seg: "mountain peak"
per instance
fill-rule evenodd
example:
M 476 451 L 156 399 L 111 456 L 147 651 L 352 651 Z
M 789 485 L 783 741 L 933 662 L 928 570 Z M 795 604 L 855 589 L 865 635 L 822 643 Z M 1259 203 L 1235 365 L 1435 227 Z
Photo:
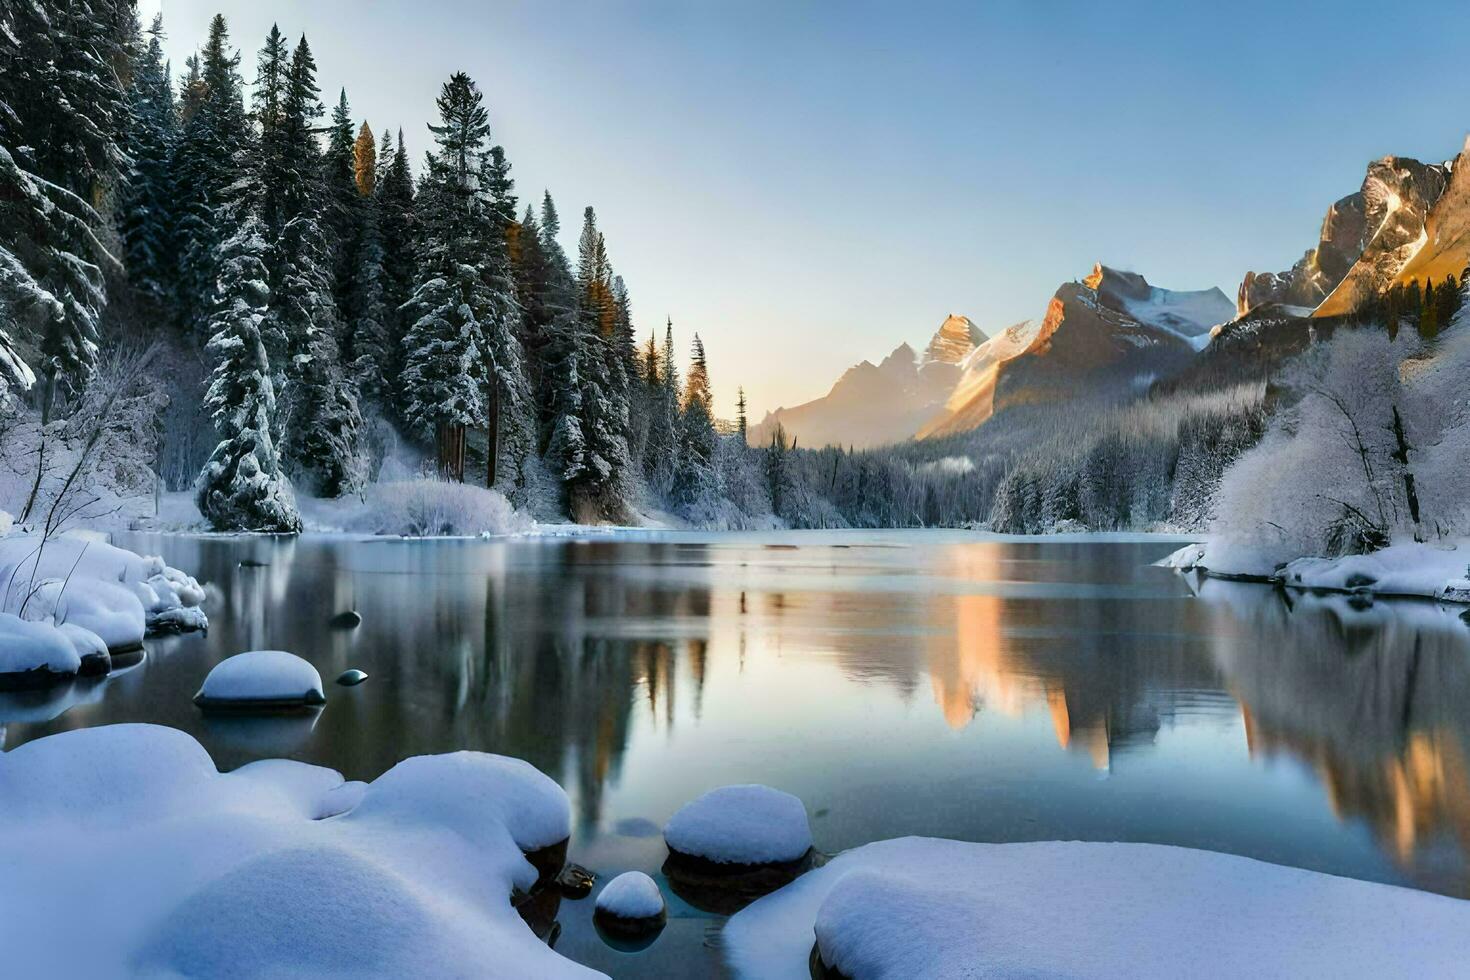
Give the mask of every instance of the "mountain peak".
M 925 350 L 923 358 L 924 364 L 937 363 L 958 364 L 971 354 L 986 339 L 983 332 L 966 316 L 950 313 L 942 323 Z

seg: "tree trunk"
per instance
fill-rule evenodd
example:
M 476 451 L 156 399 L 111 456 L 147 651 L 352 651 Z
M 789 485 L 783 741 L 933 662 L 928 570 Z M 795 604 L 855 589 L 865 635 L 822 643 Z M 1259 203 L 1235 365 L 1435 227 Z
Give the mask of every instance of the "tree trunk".
M 453 426 L 454 438 L 454 455 L 453 459 L 454 475 L 457 482 L 463 483 L 465 470 L 466 427 L 462 424 Z
M 1397 447 L 1393 457 L 1401 466 L 1407 502 L 1414 529 L 1415 540 L 1422 542 L 1420 505 L 1414 477 L 1408 465 L 1409 447 L 1407 443 L 1401 417 L 1397 406 L 1392 407 L 1393 431 Z
M 489 394 L 489 407 L 486 432 L 487 438 L 486 488 L 494 488 L 497 477 L 499 421 L 500 409 L 500 392 L 498 383 L 491 382 Z

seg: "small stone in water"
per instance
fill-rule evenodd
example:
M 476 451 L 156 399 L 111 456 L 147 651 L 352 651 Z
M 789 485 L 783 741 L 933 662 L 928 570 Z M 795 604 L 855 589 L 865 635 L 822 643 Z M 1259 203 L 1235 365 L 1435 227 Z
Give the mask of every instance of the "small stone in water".
M 354 686 L 361 683 L 367 679 L 368 675 L 360 669 L 353 668 L 345 671 L 336 678 L 336 683 L 343 686 Z
M 349 610 L 333 616 L 329 622 L 330 626 L 335 629 L 353 629 L 359 626 L 362 621 L 361 615 L 356 610 Z
M 239 561 L 239 567 L 244 568 L 257 568 L 268 567 L 267 563 L 252 559 L 247 559 Z
M 590 892 L 596 880 L 595 874 L 589 870 L 577 864 L 568 863 L 556 877 L 555 882 L 562 895 L 566 898 L 574 900 L 585 898 Z

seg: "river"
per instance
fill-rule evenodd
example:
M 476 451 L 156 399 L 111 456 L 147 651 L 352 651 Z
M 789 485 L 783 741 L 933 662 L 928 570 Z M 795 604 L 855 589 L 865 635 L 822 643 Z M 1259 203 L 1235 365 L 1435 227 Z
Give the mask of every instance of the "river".
M 1360 604 L 1215 581 L 1198 588 L 1152 563 L 1178 546 L 1162 539 L 1006 540 L 939 532 L 649 533 L 488 541 L 424 541 L 120 535 L 117 544 L 163 557 L 208 585 L 209 634 L 150 640 L 145 661 L 104 681 L 43 695 L 5 695 L 0 706 L 6 748 L 64 729 L 134 720 L 167 724 L 195 734 L 224 770 L 261 757 L 294 757 L 370 780 L 405 756 L 470 748 L 526 758 L 565 786 L 573 806 L 572 858 L 603 877 L 634 868 L 658 875 L 665 853 L 659 828 L 677 807 L 715 785 L 766 782 L 805 801 L 819 850 L 830 853 L 880 838 L 919 834 L 982 841 L 1061 839 L 1149 841 L 1222 851 L 1329 872 L 1470 897 L 1470 630 L 1454 610 L 1426 603 Z M 190 701 L 211 665 L 243 649 L 287 649 L 313 661 L 329 684 L 326 708 L 307 718 L 204 718 Z M 719 975 L 719 917 L 672 896 L 670 927 L 644 952 L 624 953 L 605 946 L 590 925 L 591 900 L 561 904 L 558 951 L 617 976 Z M 329 683 L 350 666 L 370 675 L 358 688 Z M 333 614 L 359 610 L 360 628 L 332 628 Z

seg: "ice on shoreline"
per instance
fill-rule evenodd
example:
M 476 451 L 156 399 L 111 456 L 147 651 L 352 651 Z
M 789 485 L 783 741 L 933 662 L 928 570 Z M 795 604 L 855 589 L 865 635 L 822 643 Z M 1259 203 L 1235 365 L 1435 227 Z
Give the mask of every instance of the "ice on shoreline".
M 1451 602 L 1470 603 L 1470 543 L 1460 541 L 1438 544 L 1400 542 L 1370 554 L 1341 556 L 1337 558 L 1303 557 L 1284 562 L 1274 560 L 1271 552 L 1224 539 L 1186 545 L 1157 564 L 1183 571 L 1200 571 L 1212 576 L 1265 581 L 1298 588 L 1363 593 L 1382 596 L 1422 597 Z

